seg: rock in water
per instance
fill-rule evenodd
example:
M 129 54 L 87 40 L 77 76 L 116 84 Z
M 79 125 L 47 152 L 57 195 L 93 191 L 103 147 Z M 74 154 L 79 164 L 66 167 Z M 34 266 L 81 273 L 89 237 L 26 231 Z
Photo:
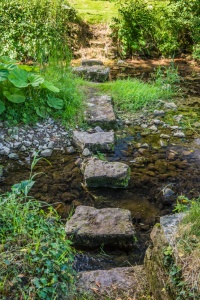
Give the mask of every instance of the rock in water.
M 129 179 L 130 179 L 130 170 L 129 166 L 123 163 L 117 162 L 109 162 L 100 160 L 96 158 L 91 158 L 86 161 L 84 171 L 84 176 L 85 182 L 88 187 L 104 187 L 119 188 L 123 188 L 127 187 Z
M 111 151 L 114 147 L 114 132 L 103 132 L 91 133 L 75 131 L 73 133 L 73 142 L 76 146 L 82 150 L 85 148 L 88 148 L 89 150 L 96 151 L 103 151 L 101 152 Z
M 67 236 L 71 236 L 74 241 L 75 245 L 81 246 L 84 248 L 93 248 L 99 246 L 103 244 L 105 245 L 120 246 L 124 248 L 128 248 L 133 244 L 134 240 L 135 233 L 131 217 L 131 213 L 129 210 L 117 208 L 109 208 L 97 209 L 93 207 L 85 206 L 81 205 L 77 207 L 75 212 L 71 219 L 66 223 L 66 227 L 65 229 Z

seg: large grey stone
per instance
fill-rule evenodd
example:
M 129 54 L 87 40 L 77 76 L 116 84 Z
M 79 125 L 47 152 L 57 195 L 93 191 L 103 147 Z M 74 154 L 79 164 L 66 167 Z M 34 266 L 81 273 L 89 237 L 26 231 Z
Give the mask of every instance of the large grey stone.
M 93 248 L 102 245 L 117 245 L 125 248 L 129 247 L 133 244 L 135 232 L 132 223 L 131 217 L 131 213 L 129 210 L 117 208 L 109 208 L 97 209 L 93 207 L 85 206 L 77 206 L 75 213 L 67 223 L 65 229 L 67 236 L 71 236 L 75 244 L 79 246 Z
M 114 124 L 115 126 L 116 119 L 115 114 L 113 108 L 111 97 L 106 95 L 101 95 L 103 96 L 95 96 L 87 100 L 86 119 L 87 122 L 91 124 L 95 124 L 105 128 L 111 128 Z
M 143 299 L 139 297 L 147 294 L 147 281 L 146 274 L 145 270 L 143 266 L 136 266 L 132 267 L 127 267 L 115 268 L 108 270 L 97 270 L 93 271 L 81 272 L 78 274 L 77 283 L 77 288 L 80 293 L 89 293 L 100 296 L 98 299 L 115 299 Z
M 90 158 L 85 162 L 84 169 L 84 176 L 85 182 L 88 187 L 106 187 L 119 188 L 123 188 L 127 187 L 129 179 L 130 179 L 130 170 L 129 166 L 123 163 L 119 162 L 109 162 L 100 160 L 96 158 Z
M 114 147 L 114 132 L 103 132 L 91 133 L 76 131 L 74 131 L 73 134 L 73 142 L 76 146 L 82 150 L 85 148 L 87 148 L 93 151 L 100 151 L 104 152 L 108 151 L 112 151 Z
M 110 69 L 104 66 L 98 65 L 95 65 L 91 66 L 83 66 L 75 67 L 73 68 L 73 72 L 77 75 L 87 80 L 94 82 L 104 82 L 109 80 L 109 77 Z

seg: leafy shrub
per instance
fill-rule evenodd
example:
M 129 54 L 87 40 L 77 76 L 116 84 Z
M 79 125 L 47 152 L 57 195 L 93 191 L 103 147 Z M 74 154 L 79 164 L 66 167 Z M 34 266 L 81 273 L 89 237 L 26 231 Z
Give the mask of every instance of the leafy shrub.
M 200 29 L 200 6 L 199 0 L 175 0 L 158 2 L 160 1 L 154 1 L 149 4 L 149 2 L 144 0 L 130 0 L 126 1 L 116 1 L 119 5 L 119 17 L 114 19 L 114 24 L 112 25 L 114 38 L 118 40 L 120 52 L 123 55 L 130 55 L 134 53 L 138 53 L 148 55 L 156 50 L 160 55 L 173 56 L 181 52 L 188 51 L 192 52 L 192 47 L 194 44 L 194 51 L 196 46 L 200 41 L 200 37 L 199 33 Z
M 0 30 L 1 34 L 0 39 L 0 55 L 7 55 L 12 58 L 16 58 L 21 60 L 27 58 L 36 60 L 39 56 L 43 59 L 45 59 L 53 49 L 65 48 L 67 45 L 67 38 L 70 27 L 70 22 L 76 20 L 76 13 L 74 9 L 70 7 L 67 1 L 59 0 L 54 1 L 48 0 L 34 0 L 30 1 L 26 0 L 2 0 L 0 3 Z
M 4 56 L 0 58 L 0 111 L 1 119 L 7 121 L 12 124 L 36 122 L 40 118 L 46 118 L 50 116 L 57 118 L 63 119 L 63 123 L 71 119 L 75 116 L 81 105 L 81 96 L 76 90 L 76 84 L 73 80 L 72 76 L 67 66 L 59 66 L 59 64 L 52 66 L 51 64 L 46 68 L 40 70 L 38 66 L 29 66 L 20 64 L 16 61 Z M 52 83 L 53 80 L 59 88 Z M 50 81 L 47 80 L 49 77 Z

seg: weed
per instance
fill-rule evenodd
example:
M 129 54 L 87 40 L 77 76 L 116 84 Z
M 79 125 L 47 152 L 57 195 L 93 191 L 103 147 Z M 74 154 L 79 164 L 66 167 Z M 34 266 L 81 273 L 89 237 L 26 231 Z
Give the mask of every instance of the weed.
M 59 217 L 54 209 L 50 206 L 44 211 L 42 203 L 27 196 L 28 191 L 34 183 L 32 180 L 34 176 L 31 171 L 31 176 L 29 180 L 19 184 L 17 189 L 15 185 L 9 193 L 0 196 L 0 206 L 4 205 L 0 212 L 0 239 L 1 243 L 0 260 L 0 290 L 1 300 L 11 298 L 15 300 L 22 299 L 45 299 L 49 300 L 56 299 L 71 299 L 71 293 L 73 288 L 74 278 L 75 274 L 73 270 L 73 252 L 70 241 L 66 239 L 65 231 Z M 33 162 L 32 169 L 38 160 L 37 157 Z M 22 189 L 19 188 L 21 186 L 25 187 Z

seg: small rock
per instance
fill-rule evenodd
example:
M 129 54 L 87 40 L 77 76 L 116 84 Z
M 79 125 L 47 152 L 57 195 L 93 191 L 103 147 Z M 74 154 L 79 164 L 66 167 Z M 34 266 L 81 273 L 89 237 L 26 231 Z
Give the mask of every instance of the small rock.
M 151 125 L 153 126 L 149 127 L 150 130 L 155 132 L 159 130 L 158 129 L 155 125 Z
M 177 110 L 177 105 L 173 102 L 169 102 L 171 103 L 166 103 L 164 104 L 164 108 L 167 109 Z
M 176 132 L 172 135 L 175 137 L 184 138 L 185 136 L 185 134 L 183 132 L 179 131 L 177 132 Z
M 175 121 L 179 123 L 183 117 L 183 115 L 176 115 L 173 117 Z
M 19 156 L 15 153 L 11 153 L 8 155 L 9 159 L 18 160 L 19 158 Z
M 149 145 L 146 143 L 145 143 L 141 145 L 141 148 L 145 148 L 145 149 L 149 148 Z
M 82 155 L 86 157 L 91 155 L 91 153 L 89 149 L 87 148 L 85 148 L 82 153 Z
M 46 149 L 42 151 L 41 150 L 40 156 L 45 157 L 50 157 L 51 156 L 53 151 L 51 150 L 53 149 Z
M 94 128 L 95 132 L 104 132 L 104 130 L 99 126 L 97 126 Z
M 161 147 L 164 148 L 168 146 L 168 144 L 166 140 L 162 140 L 162 138 L 159 142 Z
M 141 128 L 146 129 L 148 127 L 147 124 L 141 124 Z
M 154 119 L 153 122 L 155 125 L 159 125 L 163 124 L 163 121 L 162 121 L 158 119 Z
M 176 130 L 179 129 L 179 126 L 170 126 L 171 131 L 172 130 Z
M 73 146 L 70 146 L 66 148 L 67 152 L 67 153 L 71 154 L 77 151 L 75 149 Z
M 0 149 L 0 154 L 4 155 L 8 155 L 10 153 L 10 149 L 8 147 L 4 147 Z
M 165 139 L 170 139 L 170 136 L 166 134 L 162 134 L 161 133 L 160 138 Z
M 75 161 L 75 165 L 79 167 L 80 167 L 83 162 L 84 161 L 80 158 L 79 158 Z
M 131 125 L 133 123 L 129 120 L 127 119 L 124 121 L 125 125 Z
M 154 116 L 164 116 L 165 115 L 165 111 L 163 110 L 154 110 Z
M 25 152 L 27 148 L 23 145 L 22 146 L 20 149 L 20 151 L 24 152 L 24 150 Z
M 54 143 L 55 142 L 51 141 L 49 142 L 47 147 L 50 149 L 53 149 L 54 147 Z

